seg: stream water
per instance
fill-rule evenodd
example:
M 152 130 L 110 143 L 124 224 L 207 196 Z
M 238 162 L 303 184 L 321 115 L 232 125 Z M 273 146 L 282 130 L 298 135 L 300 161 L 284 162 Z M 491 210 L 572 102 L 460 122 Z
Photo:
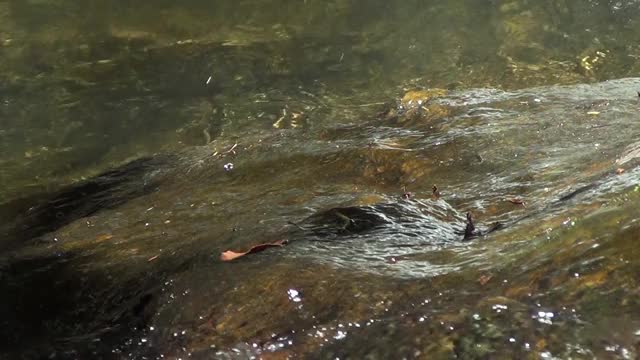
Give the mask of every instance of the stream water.
M 635 1 L 348 1 L 155 1 L 152 6 L 123 0 L 25 0 L 0 2 L 0 359 L 226 359 L 337 358 L 404 359 L 636 359 L 640 354 L 640 250 L 640 115 L 640 4 Z M 283 240 L 287 242 L 225 263 L 220 253 Z

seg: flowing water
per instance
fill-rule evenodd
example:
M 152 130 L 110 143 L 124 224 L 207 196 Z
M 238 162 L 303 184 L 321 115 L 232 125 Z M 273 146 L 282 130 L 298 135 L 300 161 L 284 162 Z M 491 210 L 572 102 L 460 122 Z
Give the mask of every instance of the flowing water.
M 640 251 L 640 97 L 640 2 L 579 0 L 410 1 L 156 1 L 151 5 L 122 0 L 0 0 L 0 358 L 15 359 L 208 359 L 283 358 L 566 359 L 636 359 L 640 354 Z M 284 240 L 288 243 L 224 262 L 221 253 Z

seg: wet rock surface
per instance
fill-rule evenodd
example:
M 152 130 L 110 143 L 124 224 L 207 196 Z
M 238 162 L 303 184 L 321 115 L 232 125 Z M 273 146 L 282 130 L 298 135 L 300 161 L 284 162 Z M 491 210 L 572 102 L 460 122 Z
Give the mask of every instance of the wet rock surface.
M 528 354 L 607 354 L 583 342 L 594 337 L 591 326 L 579 325 L 585 316 L 595 323 L 606 322 L 610 312 L 584 312 L 609 294 L 618 307 L 634 308 L 631 270 L 605 252 L 619 254 L 635 232 L 633 204 L 636 200 L 632 134 L 618 143 L 630 143 L 627 150 L 615 143 L 598 146 L 602 165 L 574 162 L 571 179 L 559 174 L 572 156 L 587 156 L 559 148 L 526 155 L 526 164 L 499 158 L 501 150 L 484 145 L 481 159 L 471 170 L 465 157 L 474 155 L 443 144 L 424 147 L 427 141 L 469 136 L 467 147 L 477 147 L 506 130 L 523 141 L 534 141 L 502 116 L 515 108 L 526 125 L 527 116 L 546 117 L 561 110 L 580 114 L 573 124 L 565 118 L 563 125 L 596 137 L 583 122 L 585 110 L 570 99 L 575 88 L 537 88 L 537 94 L 492 92 L 481 101 L 481 93 L 451 93 L 437 99 L 453 111 L 444 120 L 448 127 L 423 130 L 420 122 L 395 123 L 399 146 L 389 147 L 376 128 L 389 128 L 377 118 L 364 123 L 365 135 L 347 131 L 302 142 L 277 133 L 246 145 L 219 141 L 172 155 L 134 161 L 45 198 L 31 210 L 33 215 L 13 223 L 37 233 L 38 242 L 2 258 L 3 293 L 11 293 L 2 310 L 8 320 L 13 308 L 25 321 L 5 336 L 8 354 L 17 354 L 29 343 L 35 354 L 54 352 L 60 356 L 86 356 L 107 351 L 122 354 L 216 357 L 273 356 L 313 354 L 321 358 L 340 356 L 458 356 L 478 359 L 497 354 L 519 357 Z M 602 114 L 615 127 L 636 99 L 621 97 L 635 79 L 590 86 L 594 99 L 606 98 L 611 104 Z M 216 252 L 280 239 L 289 240 L 289 244 L 228 263 L 219 262 Z M 466 212 L 473 212 L 479 230 L 488 230 L 495 221 L 510 225 L 500 231 L 465 242 Z M 517 165 L 524 169 L 487 189 L 477 177 L 484 170 L 488 180 Z M 422 156 L 432 169 L 425 173 L 420 165 L 411 173 L 405 162 Z M 628 338 L 618 337 L 611 348 L 635 351 Z M 468 174 L 455 182 L 443 183 L 441 172 Z M 265 150 L 276 153 L 286 144 L 278 163 L 265 156 Z M 502 132 L 485 131 L 484 119 L 491 119 Z M 625 173 L 616 175 L 616 159 L 624 159 Z M 47 216 L 56 208 L 64 214 L 52 223 Z M 543 162 L 549 173 L 527 173 Z M 362 346 L 363 339 L 380 338 L 379 345 Z M 566 136 L 550 124 L 537 126 L 534 133 L 549 125 L 556 136 Z M 405 176 L 384 178 L 395 169 L 406 171 Z M 386 170 L 375 173 L 368 170 L 373 162 Z M 516 195 L 527 199 L 526 205 L 508 199 Z M 314 168 L 298 167 L 312 158 Z M 568 342 L 575 343 L 574 351 L 561 348 Z M 434 182 L 439 183 L 437 197 L 431 187 Z M 60 295 L 40 300 L 46 292 Z M 38 221 L 50 227 L 39 230 Z M 465 123 L 464 133 L 455 122 Z
M 443 3 L 335 1 L 216 3 L 193 0 L 188 5 L 42 1 L 10 1 L 0 5 L 0 216 L 0 338 L 0 357 L 13 358 L 350 358 L 636 358 L 638 353 L 638 185 L 638 88 L 637 69 L 637 3 L 499 1 L 489 5 L 467 0 Z M 220 260 L 220 252 L 287 243 L 226 262 Z

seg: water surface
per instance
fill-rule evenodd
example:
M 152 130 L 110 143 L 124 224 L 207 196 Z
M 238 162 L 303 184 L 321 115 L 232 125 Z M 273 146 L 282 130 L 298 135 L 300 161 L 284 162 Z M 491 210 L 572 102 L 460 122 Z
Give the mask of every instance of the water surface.
M 575 1 L 330 1 L 154 2 L 153 6 L 125 1 L 38 1 L 0 1 L 0 215 L 0 293 L 5 294 L 0 309 L 0 355 L 9 358 L 366 358 L 629 358 L 637 358 L 639 337 L 637 254 L 639 184 L 638 65 L 640 4 L 635 2 Z M 289 244 L 227 263 L 220 261 L 219 253 L 285 239 Z M 466 237 L 467 212 L 473 217 L 477 231 Z

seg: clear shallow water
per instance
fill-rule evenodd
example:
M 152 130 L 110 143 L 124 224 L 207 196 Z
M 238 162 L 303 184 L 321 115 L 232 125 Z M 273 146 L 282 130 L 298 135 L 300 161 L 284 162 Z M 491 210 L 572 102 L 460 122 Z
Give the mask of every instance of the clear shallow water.
M 0 97 L 5 101 L 0 120 L 2 200 L 0 291 L 8 296 L 0 309 L 4 356 L 34 358 L 43 356 L 125 358 L 175 356 L 209 358 L 283 357 L 472 358 L 634 358 L 638 351 L 636 235 L 638 231 L 637 108 L 637 3 L 609 4 L 593 2 L 450 2 L 446 4 L 415 2 L 266 2 L 133 5 L 127 2 L 25 2 L 2 2 Z M 219 252 L 287 238 L 290 244 L 229 263 L 218 261 Z M 478 229 L 486 231 L 499 221 L 505 228 L 464 242 L 465 212 L 472 212 Z M 437 184 L 441 197 L 432 199 L 432 185 Z M 522 199 L 525 206 L 507 200 Z

